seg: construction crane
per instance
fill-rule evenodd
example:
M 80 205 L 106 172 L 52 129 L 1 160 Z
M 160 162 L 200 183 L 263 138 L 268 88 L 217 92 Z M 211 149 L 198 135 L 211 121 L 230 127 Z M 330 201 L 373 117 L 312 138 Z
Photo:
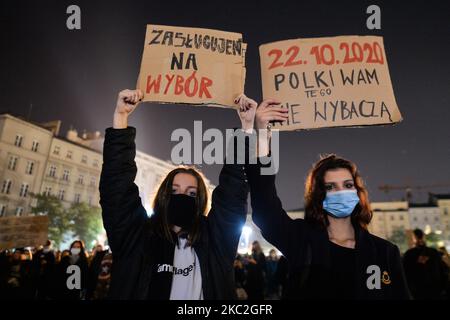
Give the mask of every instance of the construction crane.
M 406 199 L 409 203 L 410 202 L 412 198 L 412 190 L 427 190 L 435 188 L 450 187 L 450 183 L 440 183 L 442 184 L 422 185 L 387 185 L 389 184 L 379 186 L 378 189 L 385 192 L 386 194 L 393 190 L 405 190 Z

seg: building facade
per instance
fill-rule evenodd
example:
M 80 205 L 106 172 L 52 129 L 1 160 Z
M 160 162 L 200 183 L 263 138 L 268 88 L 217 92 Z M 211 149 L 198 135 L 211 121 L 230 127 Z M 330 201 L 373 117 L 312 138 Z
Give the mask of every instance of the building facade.
M 392 201 L 390 202 L 372 202 L 371 205 L 373 212 L 373 217 L 371 222 L 369 225 L 369 231 L 373 234 L 382 238 L 386 239 L 390 238 L 393 234 L 395 230 L 409 230 L 410 226 L 408 206 L 408 202 L 404 201 Z
M 66 139 L 58 137 L 54 137 L 51 145 L 41 189 L 41 194 L 52 195 L 58 197 L 67 209 L 73 203 L 77 203 L 84 202 L 92 206 L 99 207 L 99 191 L 98 186 L 100 177 L 102 161 L 102 153 Z
M 75 203 L 84 202 L 92 206 L 99 207 L 99 185 L 102 163 L 103 142 L 104 138 L 99 132 L 78 134 L 76 130 L 70 128 L 65 137 L 59 136 L 61 121 L 54 121 L 38 124 L 7 114 L 1 114 L 0 119 L 0 217 L 15 215 L 20 216 L 30 214 L 35 201 L 32 195 L 37 194 L 52 195 L 58 197 L 66 208 Z M 150 214 L 153 197 L 157 187 L 166 174 L 177 166 L 137 150 L 136 155 L 137 174 L 135 182 L 138 186 L 143 205 Z M 207 187 L 211 192 L 214 186 L 206 179 Z
M 425 233 L 435 232 L 441 235 L 442 231 L 441 211 L 438 206 L 430 203 L 423 203 L 419 204 L 415 203 L 410 203 L 409 208 L 410 228 L 413 230 L 417 228 L 421 229 L 425 231 Z
M 20 216 L 30 212 L 33 199 L 30 195 L 39 193 L 41 189 L 42 180 L 53 136 L 52 132 L 37 125 L 8 114 L 2 114 L 0 117 L 0 216 L 8 216 L 15 215 Z
M 447 244 L 450 245 L 450 194 L 432 194 L 431 192 L 429 201 L 438 207 L 440 211 L 441 227 L 443 239 L 447 239 Z

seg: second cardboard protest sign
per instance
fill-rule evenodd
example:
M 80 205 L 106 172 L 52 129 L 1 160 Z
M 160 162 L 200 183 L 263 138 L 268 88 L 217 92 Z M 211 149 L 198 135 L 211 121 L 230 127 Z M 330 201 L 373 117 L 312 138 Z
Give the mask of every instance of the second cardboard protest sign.
M 260 51 L 263 94 L 264 98 L 274 98 L 280 101 L 283 107 L 289 109 L 289 120 L 284 124 L 275 124 L 275 128 L 282 130 L 292 130 L 346 126 L 358 126 L 388 124 L 392 124 L 402 120 L 394 95 L 390 77 L 382 38 L 373 36 L 341 36 L 339 37 L 288 40 L 261 45 Z
M 204 104 L 215 106 L 225 106 L 230 107 L 234 106 L 234 99 L 240 94 L 244 92 L 245 72 L 245 55 L 246 45 L 242 40 L 242 34 L 206 29 L 152 25 L 148 25 L 146 35 L 140 73 L 137 86 L 144 92 L 144 101 L 169 103 Z
M 23 247 L 36 247 L 45 243 L 48 238 L 48 230 L 49 220 L 48 216 L 29 216 L 19 217 L 11 216 L 9 217 L 2 217 L 0 220 L 0 251 L 4 249 L 9 249 Z

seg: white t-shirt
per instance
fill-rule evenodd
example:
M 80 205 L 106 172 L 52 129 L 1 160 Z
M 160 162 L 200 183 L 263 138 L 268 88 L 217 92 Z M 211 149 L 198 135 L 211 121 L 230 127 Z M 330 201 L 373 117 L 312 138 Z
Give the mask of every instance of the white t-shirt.
M 173 278 L 170 296 L 170 300 L 203 300 L 202 282 L 200 264 L 194 249 L 190 246 L 186 246 L 187 239 L 183 238 L 179 238 L 179 246 L 175 247 L 173 266 Z

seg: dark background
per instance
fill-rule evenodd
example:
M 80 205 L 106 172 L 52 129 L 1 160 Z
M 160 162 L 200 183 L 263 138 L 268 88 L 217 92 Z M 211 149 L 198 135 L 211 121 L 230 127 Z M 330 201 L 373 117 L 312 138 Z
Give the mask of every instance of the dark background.
M 63 135 L 71 125 L 79 131 L 102 131 L 111 124 L 117 94 L 122 88 L 134 88 L 139 70 L 146 24 L 157 24 L 218 29 L 243 33 L 244 41 L 248 43 L 246 94 L 260 101 L 261 95 L 258 47 L 264 43 L 292 38 L 346 35 L 383 35 L 394 90 L 404 121 L 395 126 L 356 128 L 341 128 L 281 133 L 281 166 L 277 181 L 281 198 L 287 210 L 303 206 L 303 183 L 308 170 L 321 153 L 335 152 L 356 162 L 368 186 L 372 201 L 402 199 L 405 190 L 396 190 L 386 194 L 377 189 L 381 185 L 422 185 L 449 184 L 445 187 L 417 190 L 413 194 L 413 202 L 426 201 L 428 191 L 439 193 L 450 193 L 450 6 L 448 1 L 193 1 L 21 1 L 1 0 L 1 55 L 0 112 L 7 112 L 41 122 L 57 119 L 63 120 Z M 203 128 L 229 128 L 239 126 L 238 118 L 234 110 L 188 106 L 155 105 L 146 103 L 139 106 L 131 118 L 130 125 L 136 126 L 138 149 L 163 159 L 170 159 L 170 152 L 175 143 L 170 142 L 171 131 L 183 127 L 193 131 L 193 120 L 203 120 Z M 374 31 L 366 29 L 366 7 L 375 3 L 381 7 L 381 30 Z M 66 9 L 71 3 L 81 7 L 81 30 L 70 31 L 66 27 Z M 208 178 L 216 184 L 221 165 L 201 167 Z

